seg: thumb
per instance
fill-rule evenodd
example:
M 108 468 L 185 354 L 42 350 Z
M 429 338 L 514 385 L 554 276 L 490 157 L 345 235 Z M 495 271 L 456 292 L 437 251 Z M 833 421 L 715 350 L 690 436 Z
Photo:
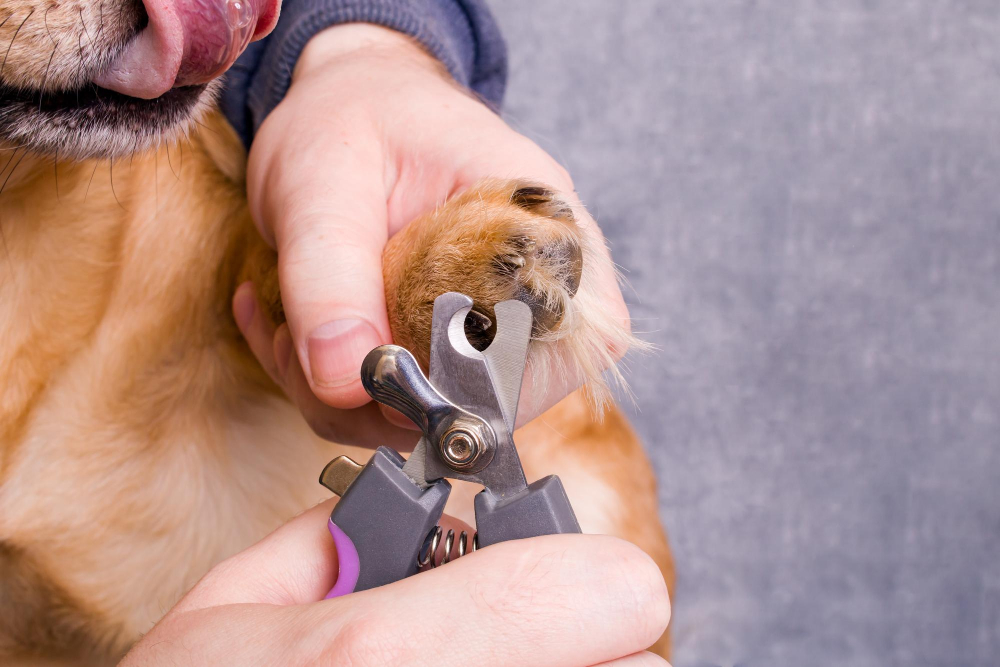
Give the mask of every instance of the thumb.
M 387 211 L 381 160 L 375 151 L 363 152 L 354 147 L 324 145 L 322 149 L 306 149 L 289 169 L 273 171 L 267 186 L 273 194 L 261 209 L 261 224 L 270 231 L 277 250 L 282 297 L 295 351 L 312 391 L 325 403 L 340 409 L 355 408 L 369 401 L 358 376 L 363 358 L 372 348 L 392 340 L 386 313 L 382 272 L 382 252 L 387 239 Z M 274 172 L 282 173 L 275 183 Z
M 339 569 L 337 547 L 328 530 L 328 520 L 338 499 L 328 499 L 293 518 L 256 544 L 215 566 L 171 611 L 174 615 L 208 607 L 238 604 L 298 605 L 322 600 L 337 580 Z M 475 533 L 471 527 L 450 515 L 443 515 L 439 523 L 445 531 Z M 446 553 L 443 544 L 435 554 L 435 562 L 440 562 Z M 458 557 L 457 544 L 452 544 L 451 557 Z

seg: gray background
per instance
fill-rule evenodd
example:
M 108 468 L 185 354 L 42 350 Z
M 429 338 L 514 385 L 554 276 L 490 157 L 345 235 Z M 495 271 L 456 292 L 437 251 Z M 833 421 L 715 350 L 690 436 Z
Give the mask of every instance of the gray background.
M 674 616 L 675 664 L 896 665 L 1000 665 L 1000 296 L 1000 4 L 995 0 L 572 0 L 494 0 L 493 5 L 512 48 L 507 117 L 567 165 L 628 275 L 635 326 L 662 351 L 634 365 L 631 378 L 639 402 L 635 417 L 661 478 L 660 501 L 679 569 Z

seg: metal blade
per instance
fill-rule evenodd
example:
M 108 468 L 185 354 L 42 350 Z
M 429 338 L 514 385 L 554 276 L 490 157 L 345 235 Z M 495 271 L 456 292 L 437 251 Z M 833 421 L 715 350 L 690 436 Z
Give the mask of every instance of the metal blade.
M 530 308 L 522 302 L 513 300 L 497 303 L 494 307 L 497 321 L 496 326 L 497 334 L 489 347 L 483 352 L 507 428 L 511 433 L 514 431 L 519 397 L 521 389 L 533 319 Z
M 428 444 L 425 437 L 421 437 L 414 449 L 402 467 L 402 472 L 408 476 L 416 485 L 422 489 L 426 489 L 430 486 L 430 482 L 426 478 L 426 464 Z
M 422 437 L 402 469 L 422 489 L 432 481 L 446 477 L 480 483 L 498 497 L 505 497 L 527 488 L 524 474 L 511 435 L 514 426 L 532 323 L 530 308 L 521 302 L 509 301 L 496 304 L 497 333 L 489 348 L 483 353 L 472 347 L 466 336 L 464 326 L 465 317 L 474 303 L 469 297 L 456 293 L 446 293 L 435 300 L 431 340 L 430 383 L 443 397 L 454 405 L 486 421 L 496 436 L 496 450 L 490 463 L 478 472 L 460 472 L 445 465 L 435 444 Z

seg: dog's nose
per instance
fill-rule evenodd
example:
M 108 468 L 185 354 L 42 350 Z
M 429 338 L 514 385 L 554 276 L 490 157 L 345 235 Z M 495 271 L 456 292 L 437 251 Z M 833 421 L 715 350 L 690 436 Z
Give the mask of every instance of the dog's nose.
M 280 8 L 280 0 L 142 0 L 150 21 L 124 49 L 107 70 L 93 80 L 99 86 L 138 98 L 151 99 L 161 96 L 172 88 L 204 83 L 217 77 L 227 70 L 253 39 L 263 36 L 273 28 Z

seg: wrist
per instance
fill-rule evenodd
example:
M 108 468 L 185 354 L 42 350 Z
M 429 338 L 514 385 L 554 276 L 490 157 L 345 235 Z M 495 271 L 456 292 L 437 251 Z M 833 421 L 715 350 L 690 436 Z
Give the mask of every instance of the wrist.
M 293 72 L 293 83 L 298 80 L 348 64 L 357 64 L 362 61 L 378 63 L 393 67 L 406 66 L 431 72 L 450 80 L 450 76 L 443 64 L 427 52 L 420 43 L 409 36 L 392 29 L 370 23 L 346 23 L 330 27 L 315 35 L 304 48 Z

